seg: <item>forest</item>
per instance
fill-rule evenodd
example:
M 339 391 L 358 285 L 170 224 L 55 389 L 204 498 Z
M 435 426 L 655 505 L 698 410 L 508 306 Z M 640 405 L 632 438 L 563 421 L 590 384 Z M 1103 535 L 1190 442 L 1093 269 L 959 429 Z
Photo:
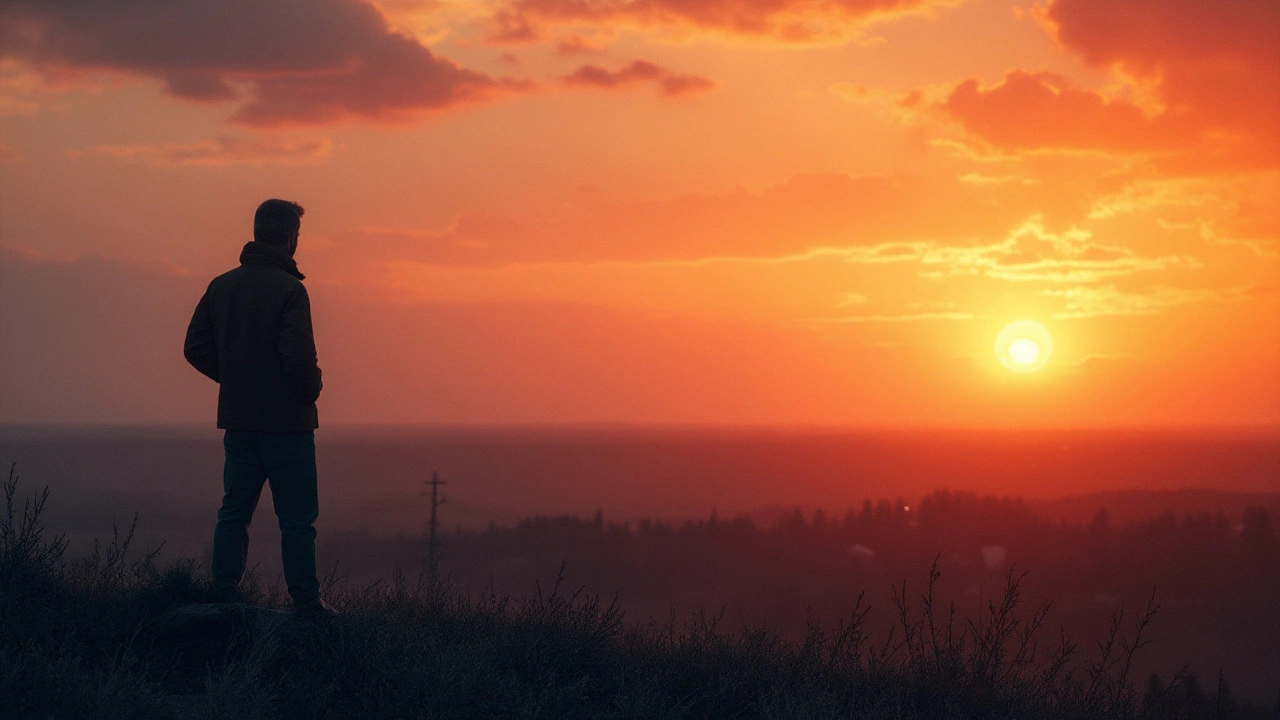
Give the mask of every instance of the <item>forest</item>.
M 1261 702 L 1274 702 L 1280 689 L 1280 545 L 1276 503 L 1247 504 L 1238 511 L 1162 512 L 1144 518 L 1125 507 L 1099 507 L 1086 522 L 1046 517 L 1021 499 L 939 490 L 912 504 L 902 499 L 870 500 L 841 514 L 778 508 L 748 516 L 683 521 L 613 522 L 604 517 L 536 516 L 505 527 L 493 523 L 485 530 L 442 533 L 438 539 L 439 577 L 468 593 L 525 594 L 550 585 L 561 574 L 568 585 L 615 599 L 632 622 L 662 622 L 710 615 L 727 627 L 766 627 L 796 639 L 814 622 L 834 625 L 863 608 L 870 626 L 884 631 L 899 620 L 894 595 L 917 600 L 935 562 L 939 575 L 932 590 L 960 618 L 976 618 L 1000 595 L 1009 576 L 1019 578 L 1023 603 L 1048 608 L 1045 626 L 1090 645 L 1122 611 L 1131 614 L 1151 602 L 1158 609 L 1137 666 L 1155 682 L 1167 682 L 1182 670 Z M 340 533 L 321 538 L 320 554 L 337 576 L 360 583 L 424 570 L 429 541 L 425 534 L 381 537 L 365 533 Z M 1114 523 L 1112 515 L 1142 518 Z

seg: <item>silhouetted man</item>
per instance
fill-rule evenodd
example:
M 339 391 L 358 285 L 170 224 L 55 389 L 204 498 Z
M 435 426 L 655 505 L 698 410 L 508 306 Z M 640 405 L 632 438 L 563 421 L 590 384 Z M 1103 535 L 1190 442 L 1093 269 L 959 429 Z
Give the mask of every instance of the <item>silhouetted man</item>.
M 224 498 L 216 520 L 211 571 L 219 601 L 242 602 L 239 586 L 247 560 L 249 526 L 264 483 L 269 480 L 281 534 L 282 561 L 287 587 L 298 613 L 328 615 L 334 612 L 320 597 L 316 571 L 314 522 L 319 517 L 314 436 L 318 423 L 316 403 L 322 386 L 312 329 L 309 298 L 293 256 L 296 251 L 303 208 L 295 203 L 271 198 L 259 206 L 254 217 L 254 241 L 246 244 L 240 255 L 240 267 L 214 278 L 198 304 L 186 334 L 184 356 L 196 369 L 220 384 L 216 427 L 225 430 Z

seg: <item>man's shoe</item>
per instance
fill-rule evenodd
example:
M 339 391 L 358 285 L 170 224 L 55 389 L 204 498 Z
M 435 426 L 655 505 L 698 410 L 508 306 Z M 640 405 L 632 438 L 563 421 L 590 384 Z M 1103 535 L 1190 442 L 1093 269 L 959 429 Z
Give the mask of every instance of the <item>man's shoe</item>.
M 239 589 L 238 587 L 221 587 L 214 590 L 211 602 L 222 604 L 247 604 L 248 600 Z
M 295 601 L 295 613 L 299 618 L 321 620 L 325 620 L 338 616 L 339 612 L 321 598 L 318 597 L 313 599 L 302 601 Z

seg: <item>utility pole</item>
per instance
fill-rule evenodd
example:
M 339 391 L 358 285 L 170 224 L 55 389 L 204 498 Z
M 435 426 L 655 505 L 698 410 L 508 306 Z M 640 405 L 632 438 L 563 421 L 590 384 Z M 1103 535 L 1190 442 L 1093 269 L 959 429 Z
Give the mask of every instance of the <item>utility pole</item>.
M 438 554 L 437 523 L 438 507 L 446 501 L 439 495 L 439 486 L 447 484 L 446 480 L 441 482 L 437 471 L 433 470 L 430 482 L 431 494 L 431 501 L 427 563 L 429 588 L 435 590 L 438 573 Z

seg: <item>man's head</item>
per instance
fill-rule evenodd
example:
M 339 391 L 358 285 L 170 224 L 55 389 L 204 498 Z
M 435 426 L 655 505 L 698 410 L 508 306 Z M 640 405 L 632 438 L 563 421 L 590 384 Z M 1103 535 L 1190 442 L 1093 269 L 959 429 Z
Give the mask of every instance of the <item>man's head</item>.
M 257 209 L 254 220 L 254 241 L 286 250 L 291 256 L 296 250 L 300 225 L 300 219 L 305 211 L 301 206 L 293 202 L 277 199 L 270 199 L 263 202 Z

